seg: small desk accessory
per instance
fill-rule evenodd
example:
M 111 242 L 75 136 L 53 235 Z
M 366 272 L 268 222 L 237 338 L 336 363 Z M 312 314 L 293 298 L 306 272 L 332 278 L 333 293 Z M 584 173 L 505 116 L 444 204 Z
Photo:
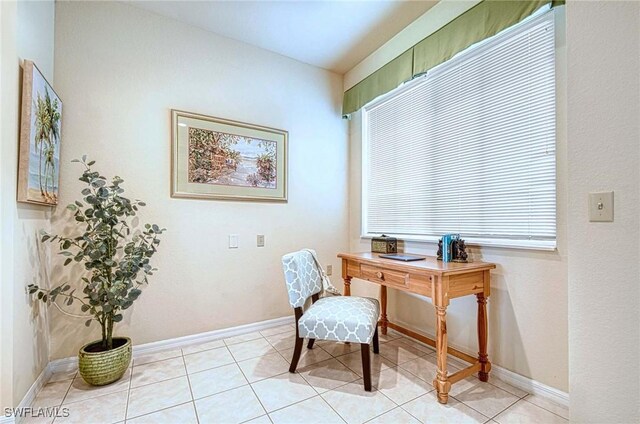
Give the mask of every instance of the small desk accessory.
M 406 254 L 382 254 L 378 257 L 382 258 L 403 261 L 407 262 L 414 261 L 424 260 L 427 258 L 423 256 L 412 255 Z
M 468 253 L 467 255 L 465 241 L 461 239 L 459 234 L 446 234 L 439 240 L 438 244 L 437 259 L 446 262 L 468 263 Z M 446 248 L 442 249 L 444 245 Z
M 397 253 L 397 239 L 394 237 L 390 237 L 383 234 L 379 237 L 373 237 L 371 243 L 371 251 L 375 253 L 383 253 L 388 254 L 393 253 Z

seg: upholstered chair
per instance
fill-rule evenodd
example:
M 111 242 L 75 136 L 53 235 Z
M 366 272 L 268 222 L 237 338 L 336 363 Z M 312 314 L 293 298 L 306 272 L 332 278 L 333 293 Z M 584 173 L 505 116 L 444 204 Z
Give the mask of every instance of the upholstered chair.
M 295 347 L 289 371 L 294 374 L 301 354 L 305 337 L 309 339 L 307 348 L 311 349 L 316 339 L 340 342 L 359 343 L 361 347 L 364 387 L 366 391 L 371 391 L 371 374 L 370 345 L 373 341 L 373 350 L 375 354 L 379 353 L 377 325 L 379 314 L 379 302 L 375 299 L 351 296 L 336 296 L 318 297 L 323 290 L 322 273 L 312 253 L 308 249 L 284 255 L 282 259 L 285 280 L 290 304 L 294 310 L 296 325 Z M 304 309 L 310 296 L 312 304 Z

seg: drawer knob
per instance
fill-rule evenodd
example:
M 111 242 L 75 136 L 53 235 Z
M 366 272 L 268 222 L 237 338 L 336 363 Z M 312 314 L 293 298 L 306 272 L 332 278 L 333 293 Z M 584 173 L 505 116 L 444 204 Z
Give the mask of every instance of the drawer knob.
M 380 280 L 384 280 L 384 276 L 383 272 L 379 271 L 376 274 L 377 278 L 382 279 Z

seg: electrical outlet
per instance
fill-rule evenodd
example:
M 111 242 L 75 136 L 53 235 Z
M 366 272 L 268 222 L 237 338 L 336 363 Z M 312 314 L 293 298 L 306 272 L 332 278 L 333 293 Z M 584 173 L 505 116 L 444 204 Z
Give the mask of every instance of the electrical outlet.
M 614 193 L 612 192 L 597 192 L 589 194 L 589 222 L 612 222 L 614 219 L 614 210 L 613 206 L 614 198 Z
M 332 274 L 332 265 L 327 265 L 326 268 L 326 272 L 327 276 L 331 276 Z
M 233 234 L 229 235 L 229 247 L 230 249 L 234 248 L 238 248 L 238 235 L 236 234 Z
M 265 245 L 265 236 L 263 235 L 257 235 L 257 247 L 264 247 Z

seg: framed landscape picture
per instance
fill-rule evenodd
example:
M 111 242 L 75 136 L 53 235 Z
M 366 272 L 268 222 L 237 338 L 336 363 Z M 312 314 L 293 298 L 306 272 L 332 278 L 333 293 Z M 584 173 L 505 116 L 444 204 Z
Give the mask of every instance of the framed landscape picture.
M 62 102 L 51 86 L 32 61 L 24 60 L 23 73 L 20 137 L 18 174 L 18 186 L 17 201 L 46 205 L 54 205 L 58 204 L 61 123 L 62 113 Z
M 273 201 L 287 201 L 287 149 L 288 135 L 286 131 L 176 110 L 172 110 L 173 139 L 172 144 L 172 170 L 171 197 Z

